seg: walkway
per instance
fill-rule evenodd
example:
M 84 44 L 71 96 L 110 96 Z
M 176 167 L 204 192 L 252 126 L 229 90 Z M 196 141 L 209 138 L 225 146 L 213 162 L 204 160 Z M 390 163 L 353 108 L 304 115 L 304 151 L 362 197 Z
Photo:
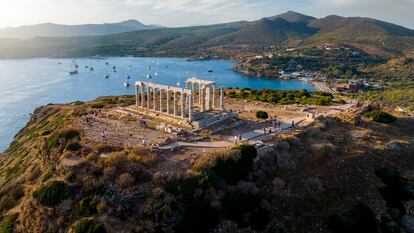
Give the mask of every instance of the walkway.
M 322 92 L 329 93 L 335 95 L 333 94 L 338 94 L 338 91 L 335 90 L 329 87 L 329 86 L 322 82 L 314 82 L 312 83 L 316 89 Z
M 190 143 L 184 142 L 177 142 L 173 143 L 158 147 L 158 149 L 164 150 L 168 150 L 173 149 L 179 147 L 184 147 L 203 148 L 226 148 L 231 146 L 234 145 L 233 143 L 225 141 L 217 141 L 215 142 L 194 142 Z

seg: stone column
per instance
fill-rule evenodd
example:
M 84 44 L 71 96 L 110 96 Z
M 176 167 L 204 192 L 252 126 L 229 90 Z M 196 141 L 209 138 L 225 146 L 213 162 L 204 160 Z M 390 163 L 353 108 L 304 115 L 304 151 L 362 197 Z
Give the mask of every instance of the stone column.
M 185 113 L 186 97 L 185 95 L 182 91 L 181 96 L 181 118 L 184 119 L 185 117 Z
M 150 106 L 150 100 L 151 90 L 149 86 L 147 86 L 147 107 L 149 110 Z
M 193 96 L 193 103 L 194 101 L 194 100 L 196 97 L 195 98 L 196 94 L 196 85 L 193 81 L 191 84 L 191 88 Z
M 205 90 L 204 86 L 201 90 L 200 88 L 201 103 L 201 112 L 202 112 L 206 111 L 206 107 L 205 103 L 206 105 L 205 96 Z
M 163 106 L 162 108 L 163 101 L 162 97 L 163 99 L 163 92 L 162 94 L 163 90 L 161 89 L 159 89 L 160 93 L 159 91 L 160 97 L 160 106 L 159 110 L 162 114 L 163 110 Z
M 200 83 L 199 85 L 198 93 L 199 97 L 199 107 L 201 110 L 202 102 L 202 86 Z
M 135 103 L 136 107 L 138 107 L 139 99 L 139 86 L 137 85 L 135 85 L 135 91 L 136 99 L 135 97 L 136 105 Z
M 154 104 L 153 109 L 154 110 L 156 111 L 156 89 L 154 86 L 153 91 L 153 106 Z
M 144 108 L 145 106 L 145 95 L 144 86 L 142 85 L 140 86 L 141 98 L 141 107 Z
M 173 106 L 174 104 L 173 108 L 173 112 L 174 116 L 177 116 L 177 94 L 174 90 L 173 97 L 174 101 L 173 99 Z
M 194 98 L 193 94 L 190 94 L 189 97 L 189 122 L 192 122 L 193 120 L 193 106 Z
M 216 109 L 216 92 L 215 94 L 216 90 L 216 86 L 215 83 L 212 87 L 212 108 L 213 110 Z
M 170 103 L 169 105 L 170 101 L 170 96 L 168 88 L 166 91 L 167 91 L 166 95 L 166 99 L 167 101 L 166 102 L 167 114 L 170 114 L 170 105 L 169 107 Z
M 206 89 L 206 108 L 207 110 L 211 110 L 211 88 L 209 85 Z
M 224 100 L 224 88 L 221 88 L 220 91 L 220 107 L 221 111 L 225 111 Z

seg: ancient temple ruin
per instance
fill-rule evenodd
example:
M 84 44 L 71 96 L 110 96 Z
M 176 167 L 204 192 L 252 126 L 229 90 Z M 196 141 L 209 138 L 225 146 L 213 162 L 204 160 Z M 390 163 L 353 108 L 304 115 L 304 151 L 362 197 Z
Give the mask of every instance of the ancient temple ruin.
M 225 111 L 224 100 L 224 89 L 220 87 L 219 96 L 217 96 L 217 90 L 215 81 L 201 80 L 193 77 L 187 80 L 185 88 L 175 87 L 147 82 L 138 81 L 135 83 L 136 93 L 136 107 L 147 110 L 154 111 L 176 118 L 187 119 L 190 123 L 194 121 L 196 114 L 211 111 Z

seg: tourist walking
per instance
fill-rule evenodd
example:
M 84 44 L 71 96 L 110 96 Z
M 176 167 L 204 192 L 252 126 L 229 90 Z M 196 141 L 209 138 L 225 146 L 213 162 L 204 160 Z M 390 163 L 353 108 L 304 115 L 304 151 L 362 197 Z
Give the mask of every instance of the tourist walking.
M 147 145 L 147 139 L 144 137 L 142 141 L 143 146 L 146 147 Z

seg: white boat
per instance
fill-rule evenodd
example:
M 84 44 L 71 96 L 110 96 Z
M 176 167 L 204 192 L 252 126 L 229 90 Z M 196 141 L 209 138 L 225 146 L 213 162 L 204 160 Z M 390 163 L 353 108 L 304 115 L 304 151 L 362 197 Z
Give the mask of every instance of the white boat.
M 129 87 L 130 85 L 131 84 L 127 81 L 125 81 L 124 84 L 125 87 Z
M 72 70 L 74 71 L 70 71 L 69 74 L 70 75 L 75 75 L 79 73 L 77 70 Z
M 80 67 L 73 61 L 71 65 L 71 72 L 70 70 L 69 75 L 75 75 L 79 73 L 78 68 Z

